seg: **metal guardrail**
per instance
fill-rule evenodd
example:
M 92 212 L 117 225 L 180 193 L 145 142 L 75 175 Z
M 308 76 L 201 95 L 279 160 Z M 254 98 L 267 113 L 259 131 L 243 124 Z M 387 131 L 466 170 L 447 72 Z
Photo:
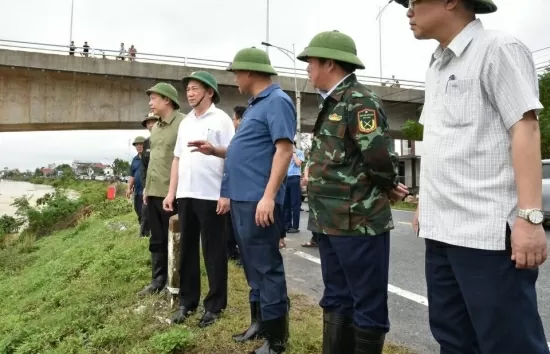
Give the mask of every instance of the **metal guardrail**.
M 224 70 L 231 63 L 227 61 L 169 55 L 137 52 L 135 57 L 130 57 L 127 51 L 121 56 L 119 50 L 105 49 L 90 47 L 86 56 L 83 52 L 83 47 L 74 46 L 75 50 L 74 55 L 77 56 L 115 60 L 123 59 L 131 62 L 135 61 L 139 62 L 171 65 L 188 66 L 210 69 Z M 36 52 L 50 54 L 69 55 L 70 50 L 70 46 L 64 45 L 17 41 L 0 39 L 0 49 Z M 357 77 L 360 82 L 370 85 L 385 86 L 406 89 L 413 89 L 424 90 L 424 82 L 394 78 L 383 78 L 358 74 Z M 294 68 L 276 66 L 276 69 L 281 76 L 294 77 Z M 308 75 L 305 69 L 297 69 L 297 76 L 301 78 L 307 79 Z

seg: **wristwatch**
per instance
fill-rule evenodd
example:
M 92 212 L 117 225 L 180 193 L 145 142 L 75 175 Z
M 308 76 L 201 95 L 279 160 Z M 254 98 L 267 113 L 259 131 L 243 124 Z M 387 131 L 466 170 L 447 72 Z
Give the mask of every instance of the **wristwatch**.
M 539 225 L 543 223 L 544 219 L 544 214 L 542 210 L 538 209 L 518 209 L 517 214 L 517 216 L 526 220 L 535 225 Z

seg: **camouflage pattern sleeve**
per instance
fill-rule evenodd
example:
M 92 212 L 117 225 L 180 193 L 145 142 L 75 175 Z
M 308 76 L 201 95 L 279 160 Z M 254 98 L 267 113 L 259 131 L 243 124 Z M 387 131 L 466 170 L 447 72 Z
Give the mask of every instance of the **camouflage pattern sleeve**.
M 373 93 L 365 92 L 353 91 L 352 94 L 351 102 L 348 106 L 348 129 L 351 137 L 356 143 L 361 152 L 368 174 L 373 184 L 383 189 L 389 190 L 396 186 L 398 182 L 397 170 L 398 162 L 397 157 L 394 152 L 388 133 L 389 128 L 387 119 L 378 99 Z

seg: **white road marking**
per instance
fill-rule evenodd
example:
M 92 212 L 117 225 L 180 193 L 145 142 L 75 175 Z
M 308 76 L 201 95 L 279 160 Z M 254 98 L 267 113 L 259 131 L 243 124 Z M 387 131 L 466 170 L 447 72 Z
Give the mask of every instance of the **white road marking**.
M 405 222 L 399 221 L 398 223 L 400 224 L 409 225 L 409 226 L 413 224 L 410 222 Z
M 393 285 L 389 284 L 388 287 L 388 291 L 397 295 L 405 298 L 425 306 L 428 306 L 428 300 L 425 296 L 418 295 L 404 289 L 397 287 Z M 316 257 L 304 252 L 299 251 L 295 251 L 294 254 L 300 257 L 315 263 L 321 264 L 320 258 Z
M 411 292 L 407 290 L 394 286 L 395 285 L 388 284 L 388 292 L 392 293 L 417 303 L 428 307 L 428 299 L 424 296 L 419 295 Z M 294 254 L 300 257 L 315 263 L 321 264 L 320 258 L 316 257 L 304 252 L 299 251 L 295 251 Z M 405 224 L 409 224 L 411 223 L 399 222 Z M 550 349 L 550 342 L 547 343 Z

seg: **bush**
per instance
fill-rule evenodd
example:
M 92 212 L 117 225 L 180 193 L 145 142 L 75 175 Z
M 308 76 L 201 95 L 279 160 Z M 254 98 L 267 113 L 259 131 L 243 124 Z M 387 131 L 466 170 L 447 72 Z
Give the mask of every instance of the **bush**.
M 74 220 L 75 213 L 83 206 L 81 200 L 77 199 L 70 199 L 64 190 L 56 189 L 54 193 L 48 194 L 37 200 L 37 207 L 30 206 L 29 200 L 25 197 L 17 198 L 12 205 L 18 208 L 17 214 L 25 219 L 28 224 L 24 231 L 39 237 L 49 235 L 55 231 L 74 226 L 78 220 Z

